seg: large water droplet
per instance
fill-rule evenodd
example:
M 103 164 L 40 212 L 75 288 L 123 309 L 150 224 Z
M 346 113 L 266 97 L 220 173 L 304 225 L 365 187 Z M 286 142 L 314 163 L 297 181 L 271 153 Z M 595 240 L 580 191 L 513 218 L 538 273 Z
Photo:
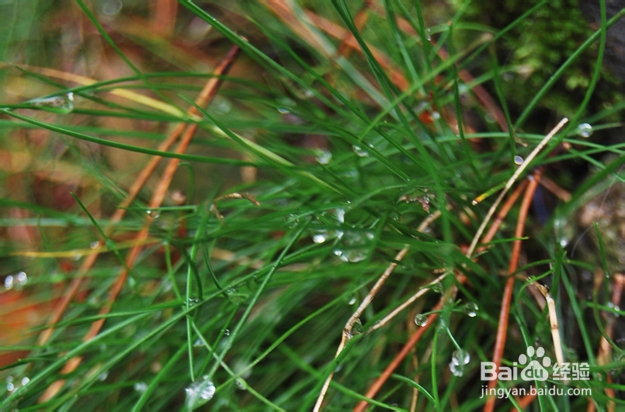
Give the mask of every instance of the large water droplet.
M 7 275 L 4 281 L 4 286 L 6 290 L 10 290 L 13 289 L 14 285 L 14 280 L 13 275 Z
M 210 400 L 214 395 L 216 391 L 215 385 L 209 380 L 207 374 L 203 378 L 192 383 L 189 387 L 185 388 L 186 396 L 186 405 L 189 410 L 193 410 L 201 406 Z
M 218 114 L 225 114 L 231 111 L 232 105 L 230 101 L 220 96 L 216 96 L 211 105 L 211 108 Z
M 28 377 L 23 377 L 21 381 L 21 385 L 24 386 L 28 384 L 30 380 Z
M 123 4 L 121 0 L 108 0 L 104 1 L 101 7 L 102 13 L 108 16 L 113 16 L 117 14 L 122 10 Z
M 317 162 L 323 165 L 328 165 L 332 158 L 332 154 L 330 151 L 318 149 L 318 150 L 314 151 L 316 152 L 316 158 Z
M 458 377 L 462 376 L 464 372 L 464 368 L 470 361 L 470 356 L 468 352 L 462 349 L 460 349 L 455 351 L 452 355 L 451 361 L 449 365 L 450 370 L 454 376 L 458 376 Z
M 360 157 L 365 157 L 369 156 L 369 153 L 360 146 L 358 145 L 353 145 L 352 149 L 355 154 Z
M 26 285 L 28 281 L 28 275 L 23 271 L 18 272 L 18 273 L 6 276 L 4 282 L 4 286 L 6 290 L 10 290 L 14 288 L 19 289 Z
M 342 230 L 335 230 L 334 228 L 328 229 L 326 223 L 319 220 L 314 220 L 311 225 L 314 243 L 323 243 L 332 238 L 340 238 L 344 235 Z M 345 210 L 342 208 L 337 208 L 328 213 L 324 213 L 326 219 L 335 222 L 328 224 L 334 226 L 339 226 L 344 223 Z
M 71 112 L 74 108 L 73 102 L 74 100 L 74 96 L 72 92 L 69 92 L 63 95 L 44 98 L 34 99 L 27 102 L 33 106 L 38 107 L 48 108 L 55 109 L 54 111 L 65 113 Z
M 313 234 L 313 242 L 318 244 L 323 243 L 329 238 L 328 231 L 324 230 L 321 230 Z
M 514 157 L 514 163 L 517 165 L 521 165 L 524 161 L 524 160 L 520 155 L 519 157 L 518 155 Z
M 289 214 L 286 218 L 286 223 L 285 223 L 288 228 L 295 228 L 299 223 L 299 218 L 297 215 L 293 214 Z
M 578 126 L 576 131 L 579 136 L 585 138 L 586 138 L 590 137 L 593 133 L 593 127 L 588 123 L 583 123 Z
M 243 390 L 247 390 L 247 387 L 245 383 L 242 379 L 238 378 L 235 381 L 235 383 L 238 389 Z
M 444 292 L 444 288 L 442 283 L 440 281 L 431 285 L 430 288 L 434 292 L 442 294 Z
M 344 232 L 338 247 L 334 250 L 334 254 L 339 257 L 342 261 L 354 263 L 362 261 L 367 257 L 371 242 L 374 238 L 373 232 L 365 231 L 348 230 Z
M 470 317 L 475 317 L 477 313 L 476 313 L 479 309 L 478 305 L 474 302 L 470 302 L 465 305 L 464 304 L 463 311 Z
M 357 319 L 353 325 L 351 330 L 350 337 L 350 338 L 354 336 L 362 334 L 364 332 L 364 328 L 360 319 Z
M 135 391 L 143 393 L 144 392 L 147 390 L 148 386 L 145 382 L 138 382 L 134 384 L 134 389 Z
M 428 315 L 424 314 L 417 314 L 414 319 L 415 324 L 418 326 L 423 327 L 427 325 L 428 321 Z

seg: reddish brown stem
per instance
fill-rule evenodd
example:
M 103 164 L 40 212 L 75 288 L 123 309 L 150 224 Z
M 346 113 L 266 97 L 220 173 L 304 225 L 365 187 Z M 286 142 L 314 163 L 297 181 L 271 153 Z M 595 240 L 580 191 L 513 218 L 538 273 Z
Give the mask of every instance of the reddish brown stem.
M 523 234 L 527 214 L 533 198 L 534 193 L 539 183 L 541 171 L 537 171 L 530 180 L 523 198 L 515 231 L 515 240 L 513 244 L 511 259 L 510 259 L 508 272 L 510 276 L 507 280 L 505 285 L 499 319 L 499 324 L 496 339 L 493 357 L 493 361 L 498 369 L 501 364 L 507 333 L 508 319 L 514 283 L 514 273 L 517 269 L 521 250 L 521 238 Z M 489 397 L 485 404 L 484 409 L 485 412 L 493 412 L 496 397 Z M 489 393 L 497 385 L 497 378 L 490 381 L 488 387 Z

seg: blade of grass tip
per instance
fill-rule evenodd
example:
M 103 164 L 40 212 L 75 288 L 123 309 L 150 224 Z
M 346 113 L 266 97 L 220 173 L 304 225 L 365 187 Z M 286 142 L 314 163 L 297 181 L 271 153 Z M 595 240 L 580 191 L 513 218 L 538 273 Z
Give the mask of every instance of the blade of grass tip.
M 232 346 L 235 339 L 236 339 L 256 304 L 276 271 L 281 264 L 287 253 L 300 237 L 308 225 L 306 224 L 298 227 L 278 257 L 271 266 L 269 271 L 259 286 L 236 326 L 231 332 L 229 339 L 227 339 L 221 352 L 217 357 L 218 361 L 208 373 L 208 379 L 211 379 L 219 365 L 219 364 L 224 358 Z
M 79 6 L 101 35 L 106 41 L 128 66 L 130 68 L 134 71 L 144 84 L 160 98 L 171 106 L 177 108 L 177 115 L 184 117 L 185 115 L 183 110 L 178 107 L 173 102 L 160 92 L 149 80 L 132 62 L 119 48 L 98 21 L 95 16 L 84 3 L 83 0 L 76 0 Z

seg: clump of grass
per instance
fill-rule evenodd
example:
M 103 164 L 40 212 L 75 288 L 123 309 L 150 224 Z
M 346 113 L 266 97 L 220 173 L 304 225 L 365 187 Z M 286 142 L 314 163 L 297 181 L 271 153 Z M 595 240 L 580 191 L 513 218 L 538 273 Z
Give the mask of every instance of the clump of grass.
M 387 2 L 360 9 L 340 0 L 314 7 L 269 2 L 228 6 L 184 1 L 180 9 L 153 10 L 148 21 L 135 18 L 146 10 L 125 9 L 119 14 L 78 1 L 71 18 L 90 28 L 82 43 L 66 43 L 74 29 L 54 28 L 63 47 L 31 45 L 50 53 L 50 60 L 36 63 L 15 53 L 30 29 L 15 23 L 16 37 L 6 43 L 15 65 L 4 65 L 3 148 L 12 162 L 3 169 L 2 257 L 6 278 L 24 271 L 30 281 L 16 294 L 0 316 L 3 324 L 29 304 L 36 308 L 37 319 L 12 326 L 29 337 L 12 336 L 1 342 L 3 351 L 25 351 L 2 370 L 11 387 L 0 408 L 38 409 L 155 410 L 176 408 L 218 410 L 311 410 L 330 372 L 336 372 L 326 398 L 328 410 L 352 409 L 440 300 L 458 287 L 453 299 L 443 301 L 436 324 L 428 329 L 371 403 L 382 409 L 470 410 L 483 407 L 479 361 L 491 361 L 506 276 L 520 274 L 551 285 L 567 360 L 589 362 L 593 378 L 569 383 L 572 387 L 591 388 L 595 406 L 622 405 L 622 342 L 614 341 L 601 318 L 622 313 L 610 299 L 615 276 L 589 286 L 587 274 L 607 265 L 602 243 L 597 257 L 579 256 L 565 242 L 575 243 L 578 234 L 566 235 L 589 189 L 620 173 L 623 156 L 603 165 L 599 156 L 606 151 L 622 155 L 622 143 L 606 144 L 579 135 L 623 126 L 601 121 L 623 111 L 621 106 L 589 114 L 586 107 L 600 76 L 606 28 L 621 16 L 607 20 L 577 48 L 518 114 L 507 107 L 501 74 L 514 71 L 488 52 L 513 25 L 528 24 L 542 2 L 498 33 L 464 20 L 463 7 L 444 24 L 432 26 L 421 3 Z M 494 241 L 473 260 L 464 254 L 495 196 L 473 203 L 480 194 L 497 192 L 516 170 L 515 157 L 526 157 L 555 122 L 528 123 L 529 116 L 573 61 L 592 45 L 599 46 L 584 98 L 576 102 L 571 122 L 530 165 L 555 181 L 566 181 L 564 164 L 592 163 L 600 170 L 581 187 L 564 187 L 573 191 L 568 202 L 553 206 L 537 204 L 525 225 L 522 260 L 515 274 L 507 274 L 518 206 L 514 206 Z M 549 318 L 522 281 L 515 282 L 503 364 L 515 362 L 528 346 L 542 346 L 554 358 Z M 119 222 L 110 218 L 129 193 L 143 166 L 155 155 L 164 157 L 154 176 L 167 176 L 167 161 L 179 159 L 171 184 L 148 179 Z M 361 317 L 340 357 L 333 360 L 344 325 L 375 281 L 393 261 L 398 267 Z M 230 72 L 218 74 L 221 83 L 207 108 L 193 102 L 218 65 L 214 55 L 224 56 L 233 45 L 242 51 Z M 68 283 L 87 277 L 48 339 L 36 341 Z M 185 154 L 157 147 L 179 125 L 198 127 Z M 363 333 L 441 273 L 449 273 L 417 302 L 371 333 Z M 586 408 L 588 398 L 545 395 L 536 400 L 539 409 Z M 464 49 L 458 39 L 469 29 L 491 33 Z M 491 71 L 470 74 L 462 69 L 481 59 L 490 61 Z M 449 365 L 458 353 L 470 355 L 464 369 L 454 374 Z M 611 357 L 597 360 L 601 338 L 611 341 Z M 95 265 L 83 274 L 79 265 L 99 252 Z M 178 20 L 180 26 L 164 25 L 160 13 Z M 438 218 L 420 232 L 418 225 L 435 214 Z M 98 333 L 88 335 L 95 321 L 105 321 Z M 155 205 L 154 194 L 165 189 L 163 201 Z M 109 292 L 121 278 L 123 286 L 117 295 Z M 520 401 L 510 399 L 497 405 L 506 409 Z M 527 386 L 527 382 L 501 382 L 501 386 Z M 394 256 L 407 245 L 408 251 L 399 262 Z M 71 60 L 62 67 L 54 53 Z M 192 36 L 204 29 L 205 42 Z M 158 27 L 154 38 L 141 34 Z M 564 382 L 553 381 L 543 385 L 564 387 Z M 460 285 L 454 272 L 468 279 Z M 27 159 L 18 169 L 14 159 Z M 74 369 L 62 369 L 72 359 Z

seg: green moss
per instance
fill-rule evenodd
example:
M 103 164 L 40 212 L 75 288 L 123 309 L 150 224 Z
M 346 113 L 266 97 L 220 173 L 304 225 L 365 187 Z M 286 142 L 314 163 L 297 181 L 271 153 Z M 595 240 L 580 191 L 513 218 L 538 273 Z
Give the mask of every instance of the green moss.
M 499 63 L 511 69 L 503 82 L 504 93 L 511 99 L 509 103 L 513 106 L 524 107 L 560 66 L 593 32 L 589 23 L 590 19 L 580 10 L 578 0 L 557 0 L 548 2 L 537 12 L 519 24 L 497 43 Z M 575 112 L 588 86 L 597 56 L 598 45 L 594 44 L 569 69 L 541 103 L 542 107 L 569 116 Z M 463 17 L 464 21 L 478 22 L 500 30 L 513 22 L 529 9 L 540 2 L 538 0 L 524 1 L 510 0 L 502 2 L 488 0 L 470 3 Z M 593 101 L 614 101 L 622 97 L 612 87 L 599 87 Z M 459 9 L 461 1 L 453 1 L 454 6 Z

